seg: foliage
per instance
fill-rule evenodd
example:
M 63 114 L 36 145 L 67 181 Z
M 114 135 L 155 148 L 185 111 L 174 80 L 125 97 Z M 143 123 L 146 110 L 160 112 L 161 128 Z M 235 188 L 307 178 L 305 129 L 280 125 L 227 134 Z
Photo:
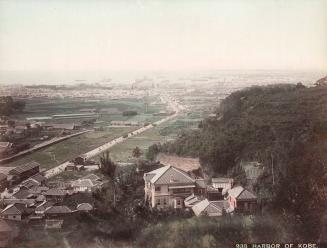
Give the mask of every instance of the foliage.
M 154 161 L 157 155 L 160 151 L 161 149 L 161 145 L 159 144 L 154 144 L 149 147 L 148 148 L 146 154 L 146 158 L 151 161 Z
M 139 158 L 142 154 L 141 150 L 137 145 L 133 150 L 132 154 L 134 158 Z
M 8 116 L 14 113 L 18 113 L 23 111 L 25 107 L 25 102 L 23 101 L 14 101 L 12 97 L 10 96 L 1 96 L 0 99 L 0 115 L 4 116 Z
M 99 170 L 105 175 L 109 176 L 109 178 L 113 180 L 115 175 L 116 168 L 116 164 L 110 159 L 110 155 L 109 151 L 106 151 L 100 158 Z
M 302 85 L 297 85 L 280 85 L 260 87 L 256 86 L 235 92 L 222 101 L 216 112 L 217 118 L 208 118 L 201 122 L 200 130 L 185 132 L 180 135 L 175 142 L 163 144 L 160 149 L 164 152 L 199 157 L 206 172 L 213 176 L 229 173 L 241 183 L 244 183 L 244 172 L 237 167 L 241 161 L 259 161 L 263 167 L 263 172 L 253 187 L 264 209 L 282 215 L 285 226 L 292 226 L 291 231 L 295 240 L 317 239 L 320 234 L 321 220 L 325 213 L 326 205 L 326 170 L 327 151 L 323 151 L 327 146 L 325 141 L 327 134 L 327 108 L 327 87 L 315 87 L 307 88 Z

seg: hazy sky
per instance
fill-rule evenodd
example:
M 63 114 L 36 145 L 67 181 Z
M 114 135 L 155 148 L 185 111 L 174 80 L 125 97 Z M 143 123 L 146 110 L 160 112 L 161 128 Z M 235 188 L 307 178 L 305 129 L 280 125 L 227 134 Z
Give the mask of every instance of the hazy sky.
M 0 70 L 35 71 L 72 71 L 139 70 L 187 70 L 220 69 L 282 69 L 305 70 L 323 70 L 327 68 L 327 0 L 288 0 L 196 1 L 177 1 L 173 0 L 157 1 L 140 1 L 48 0 L 44 1 L 16 0 L 0 1 Z

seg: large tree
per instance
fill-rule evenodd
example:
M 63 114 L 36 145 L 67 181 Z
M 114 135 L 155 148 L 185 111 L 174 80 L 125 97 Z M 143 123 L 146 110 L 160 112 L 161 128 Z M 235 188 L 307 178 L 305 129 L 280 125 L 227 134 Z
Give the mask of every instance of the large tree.
M 111 160 L 109 151 L 105 151 L 100 158 L 99 170 L 105 175 L 109 177 L 111 185 L 111 189 L 113 190 L 113 205 L 115 208 L 116 204 L 116 179 L 115 175 L 116 171 L 116 164 Z

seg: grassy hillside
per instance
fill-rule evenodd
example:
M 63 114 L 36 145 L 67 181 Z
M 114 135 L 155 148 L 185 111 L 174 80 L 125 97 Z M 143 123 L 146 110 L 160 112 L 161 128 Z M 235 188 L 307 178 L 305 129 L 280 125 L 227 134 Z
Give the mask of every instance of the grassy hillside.
M 199 156 L 205 169 L 209 175 L 225 174 L 242 161 L 257 161 L 263 164 L 263 171 L 254 188 L 263 204 L 264 208 L 271 212 L 276 212 L 283 215 L 286 224 L 294 227 L 293 233 L 296 239 L 306 238 L 319 239 L 322 224 L 321 220 L 327 206 L 326 196 L 327 188 L 326 184 L 327 178 L 326 166 L 327 156 L 327 86 L 321 86 L 306 88 L 302 84 L 296 85 L 280 85 L 261 87 L 252 87 L 233 93 L 224 100 L 216 111 L 217 117 L 204 120 L 200 124 L 200 130 L 183 133 L 175 142 L 163 145 L 162 150 L 180 155 Z

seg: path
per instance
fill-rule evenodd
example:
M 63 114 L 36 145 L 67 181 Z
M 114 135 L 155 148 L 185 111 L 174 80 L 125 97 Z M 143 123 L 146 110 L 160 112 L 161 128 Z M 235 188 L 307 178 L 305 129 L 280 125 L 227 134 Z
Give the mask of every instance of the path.
M 88 152 L 81 155 L 86 157 L 86 159 L 89 159 L 98 155 L 102 153 L 115 145 L 116 145 L 123 142 L 128 139 L 144 132 L 154 127 L 170 120 L 178 116 L 178 115 L 181 111 L 185 109 L 183 106 L 179 105 L 176 101 L 172 99 L 167 96 L 163 96 L 162 95 L 161 100 L 168 103 L 168 104 L 175 112 L 174 114 L 166 117 L 160 120 L 146 126 L 142 127 L 127 134 L 127 137 L 122 136 L 113 140 L 110 141 L 105 144 L 98 147 Z M 46 171 L 45 173 L 45 177 L 48 178 L 52 177 L 59 174 L 65 170 L 65 168 L 72 162 L 67 161 L 53 168 Z

